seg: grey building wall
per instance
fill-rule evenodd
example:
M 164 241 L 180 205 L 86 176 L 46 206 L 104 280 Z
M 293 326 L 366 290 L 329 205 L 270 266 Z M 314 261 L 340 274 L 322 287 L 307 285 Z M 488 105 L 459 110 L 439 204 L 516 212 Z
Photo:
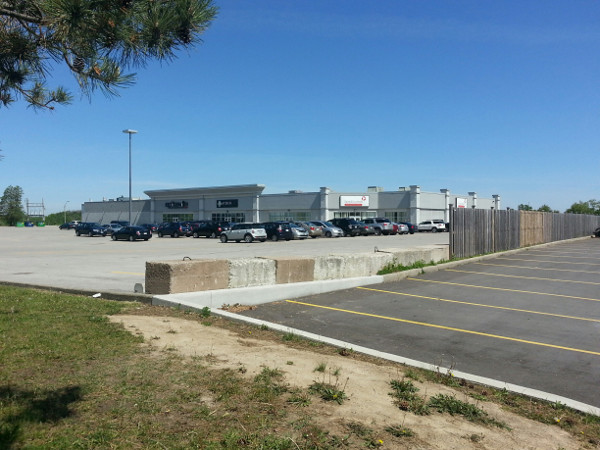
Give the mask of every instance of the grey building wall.
M 423 192 L 418 185 L 400 188 L 396 191 L 386 191 L 378 187 L 370 187 L 362 192 L 337 192 L 323 186 L 318 192 L 306 192 L 292 191 L 280 194 L 262 194 L 265 185 L 240 185 L 232 186 L 146 191 L 150 200 L 133 200 L 132 205 L 133 223 L 159 223 L 165 220 L 210 220 L 216 217 L 220 220 L 255 222 L 290 219 L 295 220 L 329 220 L 336 217 L 387 217 L 394 221 L 407 221 L 417 224 L 421 221 L 433 219 L 449 220 L 449 208 L 458 206 L 471 208 L 500 209 L 500 195 L 494 195 L 490 198 L 480 198 L 475 191 L 467 194 L 453 194 L 447 189 L 442 189 L 438 192 Z M 82 205 L 82 220 L 107 223 L 113 220 L 128 220 L 128 201 L 118 201 L 87 202 Z M 343 196 L 355 196 L 359 201 L 348 207 L 340 202 Z

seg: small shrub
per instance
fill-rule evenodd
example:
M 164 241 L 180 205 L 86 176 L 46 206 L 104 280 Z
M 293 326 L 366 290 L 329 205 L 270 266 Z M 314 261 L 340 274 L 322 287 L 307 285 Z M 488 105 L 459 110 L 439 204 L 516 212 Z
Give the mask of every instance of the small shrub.
M 414 433 L 410 428 L 398 425 L 394 426 L 389 426 L 385 428 L 385 431 L 391 434 L 396 437 L 402 438 L 403 437 L 410 437 L 414 436 Z

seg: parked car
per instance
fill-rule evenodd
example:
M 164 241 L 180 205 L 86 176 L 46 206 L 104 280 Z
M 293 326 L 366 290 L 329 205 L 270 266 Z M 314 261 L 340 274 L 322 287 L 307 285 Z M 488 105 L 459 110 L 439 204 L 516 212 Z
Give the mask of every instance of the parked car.
M 78 224 L 74 231 L 77 236 L 85 235 L 90 237 L 95 236 L 101 236 L 103 237 L 107 235 L 106 231 L 100 224 L 92 222 L 83 222 Z
M 288 241 L 294 239 L 293 233 L 290 227 L 290 222 L 266 222 L 262 224 L 266 231 L 268 239 L 273 241 L 284 240 Z
M 344 235 L 344 233 L 342 229 L 334 225 L 330 222 L 326 221 L 314 221 L 311 222 L 322 227 L 324 236 L 329 238 L 334 237 L 340 237 Z
M 373 224 L 368 224 L 364 222 L 360 221 L 356 221 L 359 223 L 361 232 L 360 234 L 363 236 L 374 235 L 376 234 L 375 228 L 374 228 Z
M 316 238 L 322 236 L 323 236 L 323 226 L 320 225 L 313 222 L 311 222 L 299 221 L 294 223 L 302 227 L 308 232 L 310 237 L 312 238 Z
M 342 229 L 344 233 L 344 236 L 349 236 L 353 237 L 362 234 L 363 230 L 362 232 L 360 225 L 356 220 L 347 218 L 333 218 L 330 222 L 334 225 Z
M 61 224 L 58 228 L 62 230 L 65 229 L 67 230 L 76 228 L 79 222 L 77 221 L 72 221 L 70 222 Z
M 369 224 L 373 226 L 376 235 L 382 235 L 380 234 L 389 235 L 393 235 L 397 233 L 394 232 L 393 223 L 389 219 L 385 218 L 367 218 L 363 220 L 366 224 Z
M 593 234 L 596 237 L 600 237 L 600 227 L 596 228 Z
M 403 234 L 408 234 L 409 232 L 409 226 L 404 223 L 396 223 L 398 224 L 394 224 L 398 227 L 397 233 L 402 235 Z
M 162 224 L 158 226 L 157 231 L 158 237 L 162 238 L 163 236 L 168 235 L 174 238 L 177 238 L 181 236 L 186 236 L 188 229 L 187 224 L 180 222 L 168 222 Z
M 116 220 L 114 220 L 110 222 L 111 225 L 115 224 L 123 226 L 127 226 L 129 225 L 129 221 L 125 221 L 121 220 L 122 221 Z
M 200 222 L 196 222 L 191 225 L 191 235 L 196 238 L 203 236 L 207 238 L 214 238 L 218 237 L 225 231 L 230 229 L 232 224 L 229 222 L 205 221 Z
M 267 240 L 267 234 L 263 225 L 255 223 L 241 223 L 233 225 L 230 230 L 223 231 L 220 236 L 220 241 L 223 243 L 233 240 L 237 242 L 243 241 L 247 243 L 250 243 L 256 240 L 263 242 Z
M 141 226 L 125 226 L 113 232 L 111 237 L 113 241 L 121 240 L 125 240 L 134 241 L 140 239 L 147 241 L 152 237 L 152 233 L 147 227 Z
M 293 239 L 303 240 L 308 238 L 309 236 L 309 232 L 301 226 L 294 223 L 290 223 L 290 228 L 293 234 Z
M 142 224 L 139 226 L 146 228 L 152 233 L 157 231 L 158 225 L 156 224 L 151 224 L 145 223 L 147 224 Z
M 446 231 L 446 226 L 444 220 L 438 219 L 428 220 L 419 223 L 418 228 L 419 232 L 425 231 L 434 232 L 441 232 Z
M 115 231 L 117 231 L 122 228 L 122 226 L 118 224 L 103 224 L 102 227 L 106 230 L 106 234 L 108 235 L 112 235 Z
M 398 223 L 402 225 L 402 224 L 407 226 L 408 227 L 408 231 L 410 234 L 414 234 L 417 230 L 418 232 L 418 227 L 415 225 L 409 222 L 400 222 Z

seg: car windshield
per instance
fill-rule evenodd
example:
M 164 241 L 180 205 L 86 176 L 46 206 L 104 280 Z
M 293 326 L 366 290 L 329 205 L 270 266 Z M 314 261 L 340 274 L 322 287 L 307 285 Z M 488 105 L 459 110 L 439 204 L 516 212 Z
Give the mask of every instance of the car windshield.
M 328 227 L 334 227 L 334 225 L 330 222 L 324 222 L 324 224 Z

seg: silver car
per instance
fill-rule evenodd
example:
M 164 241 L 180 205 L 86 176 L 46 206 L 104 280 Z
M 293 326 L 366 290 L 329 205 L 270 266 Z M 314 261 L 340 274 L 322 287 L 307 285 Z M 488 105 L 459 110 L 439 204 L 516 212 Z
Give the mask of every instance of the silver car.
M 241 242 L 242 240 L 247 243 L 250 243 L 256 240 L 264 243 L 267 239 L 267 234 L 263 225 L 254 223 L 242 223 L 233 225 L 230 230 L 223 231 L 220 236 L 220 241 L 225 244 L 228 240 L 232 240 L 236 242 Z
M 343 237 L 344 233 L 342 229 L 334 225 L 330 222 L 326 221 L 312 221 L 312 223 L 322 227 L 323 231 L 323 235 L 326 237 Z
M 307 230 L 300 226 L 294 223 L 290 223 L 290 228 L 294 236 L 294 239 L 298 239 L 301 240 L 305 239 L 309 237 L 309 234 Z
M 446 226 L 444 221 L 440 219 L 435 219 L 433 220 L 429 220 L 418 223 L 418 231 L 420 232 L 424 231 L 435 232 L 441 232 L 446 231 Z
M 300 226 L 306 230 L 311 238 L 315 238 L 318 237 L 323 236 L 323 227 L 313 222 L 305 222 L 299 221 L 301 222 L 294 222 L 295 224 Z

